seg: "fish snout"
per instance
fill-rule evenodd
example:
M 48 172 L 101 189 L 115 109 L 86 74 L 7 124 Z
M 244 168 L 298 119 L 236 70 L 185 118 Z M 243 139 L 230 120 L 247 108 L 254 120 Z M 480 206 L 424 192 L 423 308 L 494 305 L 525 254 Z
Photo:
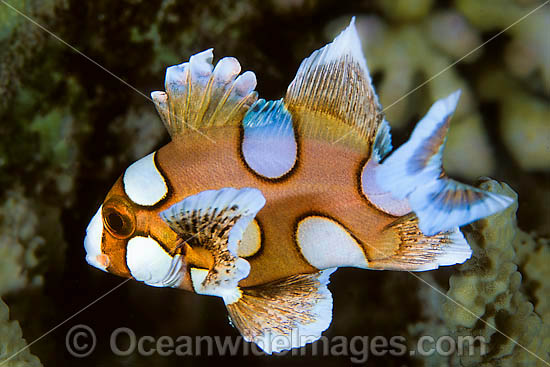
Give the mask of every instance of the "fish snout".
M 91 220 L 86 230 L 86 235 L 84 241 L 84 245 L 86 252 L 86 261 L 91 265 L 101 270 L 105 271 L 109 265 L 109 257 L 102 252 L 101 247 L 103 231 L 102 207 L 101 206 L 97 212 Z

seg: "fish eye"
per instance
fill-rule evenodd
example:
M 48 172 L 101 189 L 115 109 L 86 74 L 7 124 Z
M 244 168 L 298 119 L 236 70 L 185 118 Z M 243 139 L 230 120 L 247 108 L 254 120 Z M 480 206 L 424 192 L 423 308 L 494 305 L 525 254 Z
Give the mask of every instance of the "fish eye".
M 115 212 L 110 212 L 112 213 L 109 213 L 106 219 L 107 223 L 112 230 L 116 232 L 118 232 L 123 231 L 124 227 L 124 221 L 122 217 L 119 213 Z
M 103 207 L 103 218 L 104 224 L 109 233 L 118 238 L 123 239 L 127 238 L 133 234 L 135 230 L 135 217 L 129 205 L 121 198 L 113 197 L 106 202 Z

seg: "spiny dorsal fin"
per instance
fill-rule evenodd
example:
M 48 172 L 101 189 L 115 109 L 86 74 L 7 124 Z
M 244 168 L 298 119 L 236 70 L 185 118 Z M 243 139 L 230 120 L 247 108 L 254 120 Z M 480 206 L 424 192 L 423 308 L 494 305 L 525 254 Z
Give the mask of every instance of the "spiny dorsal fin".
M 331 43 L 316 51 L 302 62 L 295 78 L 288 88 L 285 100 L 287 107 L 291 112 L 304 114 L 300 127 L 307 130 L 307 134 L 335 141 L 347 135 L 359 135 L 370 147 L 373 143 L 383 116 L 378 100 L 373 87 L 353 18 L 349 26 Z M 311 116 L 318 117 L 324 117 L 332 120 L 331 131 L 327 132 L 327 127 L 317 121 L 313 122 Z M 304 127 L 304 124 L 316 125 Z
M 165 126 L 173 139 L 182 134 L 189 129 L 199 129 L 214 126 L 232 125 L 237 126 L 248 109 L 257 99 L 257 93 L 253 90 L 256 86 L 256 78 L 254 72 L 248 71 L 237 77 L 241 70 L 240 64 L 235 58 L 227 57 L 220 60 L 214 69 L 212 63 L 213 56 L 212 48 L 192 56 L 189 62 L 167 68 L 165 83 L 166 92 L 151 92 L 152 98 Z
M 322 332 L 328 328 L 332 319 L 332 295 L 327 286 L 330 276 L 337 268 L 333 268 L 310 274 L 301 274 L 254 287 L 241 289 L 242 295 L 237 302 L 226 304 L 232 324 L 238 329 L 247 341 L 256 343 L 265 352 L 269 354 L 303 346 L 320 338 Z
M 196 286 L 195 291 L 201 294 L 215 295 L 226 298 L 236 294 L 239 281 L 248 275 L 250 268 L 249 262 L 237 256 L 238 244 L 242 238 L 244 231 L 265 203 L 265 199 L 259 190 L 252 188 L 223 188 L 219 190 L 208 190 L 188 197 L 160 213 L 161 218 L 186 242 L 192 247 L 200 247 L 206 249 L 211 255 L 214 261 L 212 266 Z

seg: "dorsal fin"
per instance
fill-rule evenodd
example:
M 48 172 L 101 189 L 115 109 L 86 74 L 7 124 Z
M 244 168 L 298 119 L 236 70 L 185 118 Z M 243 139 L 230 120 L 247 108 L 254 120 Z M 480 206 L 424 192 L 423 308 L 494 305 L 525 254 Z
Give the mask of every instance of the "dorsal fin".
M 189 129 L 195 130 L 215 126 L 233 125 L 238 126 L 247 110 L 257 100 L 257 94 L 254 90 L 256 86 L 256 78 L 254 72 L 248 71 L 237 77 L 241 70 L 240 64 L 235 58 L 227 57 L 220 60 L 214 69 L 212 63 L 213 56 L 212 48 L 190 57 L 189 62 L 167 68 L 165 82 L 166 92 L 157 91 L 151 93 L 152 98 L 165 126 L 173 139 L 184 133 Z
M 378 99 L 374 91 L 359 37 L 352 17 L 350 25 L 331 43 L 314 52 L 302 62 L 296 76 L 289 86 L 285 99 L 286 106 L 292 113 L 300 116 L 299 123 L 300 130 L 305 131 L 307 135 L 332 141 L 343 141 L 359 137 L 363 142 L 363 146 L 371 147 L 376 136 L 383 117 Z

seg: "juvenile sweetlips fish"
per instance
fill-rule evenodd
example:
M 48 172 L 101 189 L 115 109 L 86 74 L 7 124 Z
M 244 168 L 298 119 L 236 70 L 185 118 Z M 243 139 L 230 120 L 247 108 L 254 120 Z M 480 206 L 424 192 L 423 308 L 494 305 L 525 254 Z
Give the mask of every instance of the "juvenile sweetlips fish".
M 442 169 L 442 154 L 450 121 L 459 99 L 459 91 L 437 101 L 415 128 L 409 140 L 392 153 L 390 129 L 373 88 L 357 32 L 353 21 L 333 42 L 316 51 L 303 61 L 283 100 L 267 101 L 257 98 L 255 73 L 248 71 L 240 75 L 240 64 L 235 58 L 225 57 L 212 67 L 212 48 L 192 56 L 186 63 L 167 68 L 164 92 L 152 92 L 154 103 L 173 141 L 129 166 L 114 185 L 87 228 L 85 243 L 87 263 L 108 272 L 159 287 L 172 287 L 223 298 L 233 324 L 247 340 L 257 343 L 267 354 L 298 347 L 318 339 L 329 326 L 332 318 L 332 296 L 327 287 L 330 276 L 339 266 L 383 270 L 422 271 L 465 262 L 472 252 L 458 227 L 506 208 L 513 200 L 466 185 L 449 178 Z

